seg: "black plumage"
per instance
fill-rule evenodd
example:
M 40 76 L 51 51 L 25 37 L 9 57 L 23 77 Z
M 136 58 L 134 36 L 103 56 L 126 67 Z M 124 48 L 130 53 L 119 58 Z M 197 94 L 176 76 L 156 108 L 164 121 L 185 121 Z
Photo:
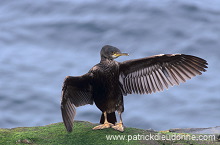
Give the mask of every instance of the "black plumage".
M 67 131 L 71 132 L 72 130 L 74 118 L 76 111 L 75 107 L 78 107 L 83 105 L 95 103 L 98 108 L 103 112 L 100 121 L 101 125 L 94 127 L 93 129 L 113 128 L 120 131 L 124 131 L 121 114 L 124 110 L 123 95 L 135 93 L 140 94 L 149 94 L 166 89 L 170 86 L 177 85 L 197 75 L 201 75 L 207 67 L 207 62 L 203 59 L 195 56 L 182 54 L 164 54 L 121 62 L 114 61 L 115 58 L 124 55 L 128 55 L 127 53 L 123 53 L 117 48 L 109 45 L 105 45 L 100 52 L 101 57 L 101 61 L 89 70 L 89 72 L 84 75 L 75 77 L 71 76 L 67 76 L 64 81 L 62 91 L 61 110 L 64 123 Z M 120 122 L 116 124 L 115 110 L 119 113 L 120 118 Z

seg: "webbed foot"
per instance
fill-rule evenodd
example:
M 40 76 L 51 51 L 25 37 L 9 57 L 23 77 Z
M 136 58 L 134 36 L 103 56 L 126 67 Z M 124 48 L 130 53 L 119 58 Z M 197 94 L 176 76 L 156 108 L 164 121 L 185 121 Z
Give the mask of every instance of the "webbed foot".
M 105 123 L 94 127 L 93 130 L 103 129 L 108 128 L 112 128 L 110 127 L 115 126 L 111 123 Z
M 112 128 L 121 132 L 125 131 L 124 130 L 124 128 L 123 123 L 117 123 L 116 125 L 112 126 Z

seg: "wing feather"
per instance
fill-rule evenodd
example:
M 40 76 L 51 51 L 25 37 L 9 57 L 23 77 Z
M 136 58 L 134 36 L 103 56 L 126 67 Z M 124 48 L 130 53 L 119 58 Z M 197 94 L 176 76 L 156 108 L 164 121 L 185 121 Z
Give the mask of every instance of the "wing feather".
M 67 76 L 64 81 L 62 90 L 61 103 L 61 109 L 63 121 L 67 131 L 69 132 L 73 131 L 72 130 L 74 119 L 76 112 L 76 107 L 77 107 L 88 104 L 93 104 L 92 90 L 92 86 L 90 84 L 90 76 L 89 74 L 85 74 L 85 75 L 77 77 Z
M 150 95 L 153 91 L 153 89 L 152 82 L 149 75 L 147 75 L 147 80 L 149 87 Z
M 157 75 L 156 74 L 157 71 L 155 70 L 153 73 L 153 75 L 155 79 L 158 91 L 161 91 L 162 90 L 162 86 L 160 81 Z
M 151 93 L 151 92 L 148 80 L 147 81 L 147 77 L 143 77 L 146 91 L 144 91 L 148 94 Z
M 144 93 L 146 94 L 154 92 L 162 91 L 166 88 L 167 90 L 169 86 L 178 85 L 195 76 L 200 75 L 205 72 L 208 64 L 206 60 L 195 56 L 182 54 L 166 54 L 164 55 L 157 55 L 149 57 L 138 59 L 131 60 L 120 63 L 120 73 L 123 77 L 121 80 L 126 94 L 137 93 L 143 94 Z
M 163 91 L 166 86 L 165 85 L 163 81 L 164 80 L 159 73 L 158 70 L 154 72 L 156 72 L 156 74 L 155 74 L 158 80 L 160 87 L 160 91 Z

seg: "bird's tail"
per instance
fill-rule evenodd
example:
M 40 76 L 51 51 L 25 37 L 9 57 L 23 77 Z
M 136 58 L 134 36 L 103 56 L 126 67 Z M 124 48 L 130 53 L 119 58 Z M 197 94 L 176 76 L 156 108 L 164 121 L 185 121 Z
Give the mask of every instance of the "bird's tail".
M 116 117 L 115 112 L 111 112 L 113 113 L 107 113 L 107 118 L 108 122 L 113 123 L 111 124 L 115 124 L 117 121 Z M 103 124 L 104 122 L 104 116 L 103 112 L 100 119 L 100 123 Z

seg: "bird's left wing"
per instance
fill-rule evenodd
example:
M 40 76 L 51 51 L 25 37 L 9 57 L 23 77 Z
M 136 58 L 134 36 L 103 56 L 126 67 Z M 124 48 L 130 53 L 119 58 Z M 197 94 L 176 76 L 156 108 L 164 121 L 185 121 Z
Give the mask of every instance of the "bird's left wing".
M 167 89 L 170 86 L 177 85 L 182 82 L 184 82 L 189 79 L 197 75 L 199 75 L 203 72 L 207 70 L 204 69 L 207 68 L 207 61 L 198 57 L 189 55 L 181 54 L 160 54 L 162 55 L 157 55 L 149 57 L 144 58 L 125 61 L 120 64 L 120 75 L 119 80 L 122 86 L 123 91 L 124 95 L 133 93 L 146 94 L 154 92 L 161 91 L 165 88 Z
M 63 84 L 61 100 L 61 107 L 62 117 L 66 128 L 68 132 L 71 132 L 72 130 L 74 118 L 76 111 L 75 107 L 77 107 L 88 104 L 93 104 L 92 90 L 92 86 L 90 84 L 91 77 L 90 77 L 89 73 L 85 74 L 86 75 L 76 77 L 68 76 L 65 79 Z

